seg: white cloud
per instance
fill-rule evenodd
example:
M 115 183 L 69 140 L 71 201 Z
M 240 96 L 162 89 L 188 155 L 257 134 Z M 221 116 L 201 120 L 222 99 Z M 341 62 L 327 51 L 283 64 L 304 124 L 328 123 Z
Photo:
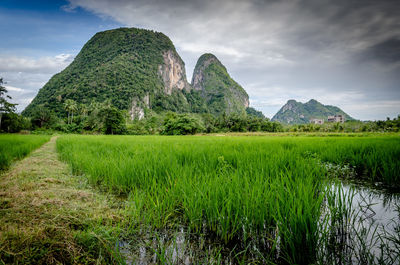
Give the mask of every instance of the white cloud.
M 73 60 L 74 56 L 70 54 L 60 54 L 53 57 L 46 57 L 34 58 L 14 56 L 4 56 L 4 55 L 0 57 L 0 72 L 9 72 L 40 73 L 54 73 L 60 71 L 70 64 Z
M 11 86 L 9 86 L 5 85 L 4 87 L 9 91 L 22 92 L 24 91 L 24 89 Z
M 4 80 L 6 89 L 8 90 L 10 96 L 12 97 L 11 102 L 18 104 L 16 109 L 20 112 L 30 103 L 39 90 L 51 77 L 53 75 L 62 70 L 72 62 L 74 56 L 70 54 L 59 54 L 52 57 L 43 57 L 35 58 L 4 55 L 0 57 L 0 75 Z
M 364 120 L 379 120 L 386 119 L 386 117 L 395 118 L 400 114 L 400 100 L 370 100 L 363 102 L 357 102 L 357 104 L 347 104 L 343 107 L 350 113 L 356 113 L 358 114 L 357 118 Z

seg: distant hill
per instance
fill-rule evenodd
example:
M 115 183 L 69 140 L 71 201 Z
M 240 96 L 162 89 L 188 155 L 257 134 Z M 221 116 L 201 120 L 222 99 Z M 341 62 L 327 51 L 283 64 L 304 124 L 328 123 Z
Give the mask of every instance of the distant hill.
M 276 113 L 272 119 L 272 121 L 278 121 L 282 123 L 291 124 L 301 124 L 310 123 L 310 119 L 317 118 L 327 120 L 328 116 L 332 115 L 336 115 L 340 114 L 345 116 L 346 120 L 355 120 L 339 108 L 335 106 L 328 105 L 324 105 L 317 101 L 313 99 L 305 103 L 298 102 L 294 100 L 290 100 Z
M 23 112 L 25 116 L 30 116 L 35 108 L 39 106 L 47 107 L 60 116 L 65 116 L 63 104 L 67 99 L 71 99 L 80 104 L 87 104 L 109 100 L 113 105 L 122 110 L 128 110 L 132 118 L 143 116 L 148 108 L 159 113 L 163 111 L 209 113 L 218 114 L 244 111 L 248 105 L 248 96 L 245 90 L 230 77 L 226 69 L 214 55 L 206 54 L 200 57 L 193 74 L 193 85 L 186 80 L 185 65 L 175 48 L 171 40 L 164 34 L 148 30 L 133 28 L 120 28 L 97 33 L 87 42 L 71 64 L 61 72 L 55 75 L 49 80 Z

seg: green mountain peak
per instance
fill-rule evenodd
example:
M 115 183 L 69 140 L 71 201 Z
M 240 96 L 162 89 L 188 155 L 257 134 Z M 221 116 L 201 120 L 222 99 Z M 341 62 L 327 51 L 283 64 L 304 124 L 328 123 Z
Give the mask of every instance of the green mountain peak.
M 249 106 L 249 98 L 247 92 L 238 83 L 233 80 L 227 71 L 226 67 L 221 63 L 215 55 L 209 53 L 205 53 L 199 58 L 193 73 L 192 84 L 193 89 L 200 92 L 203 98 L 205 98 L 209 111 L 214 114 L 226 112 L 227 113 L 245 113 L 246 108 Z
M 92 102 L 103 102 L 109 99 L 113 105 L 120 109 L 130 111 L 133 118 L 137 111 L 143 112 L 144 108 L 152 108 L 158 110 L 169 110 L 181 112 L 191 110 L 182 90 L 188 91 L 192 88 L 187 81 L 184 64 L 171 41 L 165 34 L 154 31 L 134 28 L 120 28 L 96 33 L 84 46 L 71 64 L 60 73 L 53 76 L 24 111 L 23 114 L 30 116 L 33 109 L 40 105 L 48 108 L 60 115 L 66 115 L 62 104 L 69 98 L 79 103 L 88 104 Z

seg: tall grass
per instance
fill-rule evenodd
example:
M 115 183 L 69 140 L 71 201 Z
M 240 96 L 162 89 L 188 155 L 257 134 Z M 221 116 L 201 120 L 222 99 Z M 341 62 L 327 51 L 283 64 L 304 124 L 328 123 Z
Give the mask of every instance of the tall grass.
M 169 137 L 151 136 L 141 137 L 119 136 L 64 136 L 57 139 L 57 148 L 62 159 L 68 161 L 76 173 L 86 174 L 91 182 L 123 194 L 129 194 L 129 209 L 138 224 L 145 223 L 157 228 L 163 228 L 175 225 L 185 225 L 192 231 L 220 241 L 227 245 L 244 250 L 251 242 L 263 256 L 281 263 L 298 264 L 309 264 L 315 262 L 317 258 L 315 249 L 318 247 L 320 234 L 319 226 L 322 206 L 327 190 L 325 181 L 328 170 L 315 161 L 325 161 L 350 164 L 371 172 L 378 172 L 374 178 L 388 174 L 391 180 L 397 178 L 393 170 L 399 166 L 399 161 L 389 160 L 395 165 L 385 166 L 384 160 L 388 158 L 384 151 L 389 149 L 389 155 L 398 155 L 400 148 L 396 146 L 400 138 L 366 138 L 350 139 L 338 137 L 325 138 L 230 137 Z M 357 158 L 358 155 L 364 157 L 367 162 Z
M 344 164 L 351 165 L 355 169 L 357 176 L 366 178 L 376 182 L 383 182 L 388 188 L 400 189 L 400 137 L 393 136 L 383 137 L 356 137 L 329 139 L 321 139 L 317 141 L 310 141 L 302 146 L 302 148 L 316 153 L 321 160 L 338 164 Z
M 24 157 L 32 151 L 46 142 L 50 139 L 50 136 L 40 135 L 28 135 L 6 134 L 0 134 L 0 171 L 8 168 L 13 161 Z

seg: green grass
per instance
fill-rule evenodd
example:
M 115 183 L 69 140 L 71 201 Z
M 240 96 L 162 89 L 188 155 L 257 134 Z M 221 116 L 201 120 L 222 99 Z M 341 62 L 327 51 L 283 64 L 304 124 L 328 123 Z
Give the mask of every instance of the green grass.
M 147 224 L 157 229 L 179 226 L 184 226 L 195 233 L 211 238 L 242 251 L 250 244 L 254 244 L 262 255 L 275 262 L 306 264 L 316 262 L 316 248 L 320 247 L 320 234 L 319 225 L 323 202 L 326 197 L 328 169 L 324 166 L 325 162 L 352 165 L 357 172 L 374 180 L 384 181 L 388 185 L 398 185 L 400 137 L 229 137 L 207 136 L 173 137 L 148 136 L 144 137 L 120 136 L 64 136 L 57 139 L 57 148 L 62 159 L 70 164 L 75 173 L 86 174 L 90 182 L 100 185 L 114 192 L 128 195 L 128 209 L 135 225 Z
M 59 161 L 55 148 L 55 137 L 41 147 L 34 151 L 24 160 L 15 162 L 11 168 L 0 176 L 0 264 L 121 264 L 119 252 L 114 248 L 119 237 L 119 228 L 126 219 L 118 198 L 92 189 L 84 177 L 73 176 L 68 165 Z
M 20 159 L 24 157 L 28 154 L 33 150 L 37 148 L 49 140 L 51 136 L 39 135 L 28 135 L 6 134 L 0 134 L 0 171 L 7 169 L 14 160 Z

